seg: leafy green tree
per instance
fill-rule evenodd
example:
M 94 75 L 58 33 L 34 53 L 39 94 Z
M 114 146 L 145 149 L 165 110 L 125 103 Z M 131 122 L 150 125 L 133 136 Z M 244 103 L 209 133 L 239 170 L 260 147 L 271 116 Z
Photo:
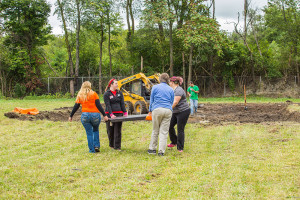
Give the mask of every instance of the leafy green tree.
M 190 5 L 191 15 L 190 19 L 186 21 L 186 22 L 177 32 L 178 37 L 182 39 L 185 47 L 190 50 L 189 55 L 189 64 L 188 83 L 192 78 L 192 65 L 193 53 L 194 47 L 200 47 L 204 45 L 213 44 L 212 47 L 217 53 L 218 55 L 222 55 L 222 45 L 226 45 L 225 40 L 224 41 L 225 36 L 220 32 L 218 23 L 213 19 L 209 18 L 205 15 L 200 14 L 199 12 L 203 7 L 200 1 L 199 4 L 194 4 Z
M 51 30 L 51 28 L 48 24 L 48 19 L 50 11 L 50 5 L 44 0 L 21 0 L 17 1 L 11 0 L 2 0 L 0 6 L 0 17 L 3 18 L 3 27 L 6 35 L 4 44 L 10 48 L 11 52 L 12 65 L 10 66 L 11 70 L 23 75 L 26 84 L 28 91 L 34 90 L 38 86 L 42 84 L 39 80 L 40 71 L 39 66 L 44 63 L 42 62 L 38 47 L 47 44 Z
M 272 32 L 274 37 L 270 38 L 269 42 L 276 41 L 280 45 L 282 50 L 283 50 L 282 55 L 286 55 L 283 58 L 288 61 L 287 66 L 288 64 L 289 71 L 293 71 L 297 73 L 298 81 L 300 80 L 300 72 L 298 63 L 300 58 L 299 56 L 300 28 L 300 13 L 299 9 L 300 1 L 298 0 L 284 0 L 286 1 L 278 0 L 269 0 L 267 7 L 264 8 L 265 15 L 264 16 L 267 29 Z

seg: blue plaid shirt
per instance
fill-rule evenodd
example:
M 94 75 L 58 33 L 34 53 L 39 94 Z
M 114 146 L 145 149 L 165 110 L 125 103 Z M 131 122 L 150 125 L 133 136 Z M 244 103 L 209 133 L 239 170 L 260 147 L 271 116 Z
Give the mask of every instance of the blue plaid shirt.
M 151 92 L 150 101 L 149 112 L 152 112 L 154 109 L 159 108 L 166 108 L 171 110 L 172 112 L 172 107 L 174 100 L 174 90 L 166 83 L 163 82 L 159 84 L 154 86 L 153 87 Z

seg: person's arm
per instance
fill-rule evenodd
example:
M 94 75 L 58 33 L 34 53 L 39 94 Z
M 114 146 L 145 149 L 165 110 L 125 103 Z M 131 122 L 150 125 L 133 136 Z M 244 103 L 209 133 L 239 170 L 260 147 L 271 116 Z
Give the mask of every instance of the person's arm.
M 188 96 L 191 96 L 190 92 L 190 88 L 188 88 L 187 92 Z
M 149 112 L 151 115 L 152 109 L 154 98 L 154 96 L 156 92 L 156 87 L 153 87 L 151 92 L 150 99 Z
M 72 121 L 72 118 L 73 116 L 79 108 L 80 106 L 80 104 L 79 103 L 75 103 L 75 104 L 69 118 L 69 121 Z
M 121 103 L 120 101 L 121 107 L 122 112 L 123 110 L 124 116 L 128 116 L 127 110 L 126 110 L 125 106 L 123 93 L 120 91 L 119 92 L 121 96 Z
M 112 116 L 113 115 L 111 106 L 109 97 L 109 93 L 105 93 L 104 98 L 105 105 L 107 110 L 109 113 L 108 112 L 109 116 Z
M 199 93 L 199 89 L 196 85 L 195 91 L 194 89 L 194 92 L 198 94 Z
M 101 100 L 97 99 L 95 100 L 95 104 L 97 108 L 101 113 L 103 116 L 103 117 L 106 116 L 105 112 L 101 104 L 100 105 L 100 101 Z
M 175 96 L 174 99 L 173 106 L 172 104 L 172 108 L 173 110 L 175 106 L 176 107 L 179 102 L 180 101 L 182 97 L 180 96 Z

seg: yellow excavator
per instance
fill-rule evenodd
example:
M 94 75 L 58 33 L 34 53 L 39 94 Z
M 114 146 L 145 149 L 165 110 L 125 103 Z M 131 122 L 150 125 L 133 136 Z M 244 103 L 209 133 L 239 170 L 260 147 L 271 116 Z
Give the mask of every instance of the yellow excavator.
M 118 81 L 119 90 L 123 93 L 124 97 L 125 105 L 128 114 L 144 114 L 148 113 L 148 109 L 149 107 L 151 90 L 153 86 L 154 85 L 159 83 L 159 75 L 161 74 L 155 74 L 151 76 L 147 77 L 143 73 L 139 73 L 132 76 L 123 79 Z

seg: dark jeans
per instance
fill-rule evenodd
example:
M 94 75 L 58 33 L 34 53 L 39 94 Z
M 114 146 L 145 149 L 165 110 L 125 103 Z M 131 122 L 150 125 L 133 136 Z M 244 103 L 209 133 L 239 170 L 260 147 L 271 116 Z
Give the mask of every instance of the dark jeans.
M 109 146 L 115 149 L 121 149 L 121 136 L 122 122 L 117 122 L 113 123 L 107 122 L 106 124 L 108 137 L 109 141 Z M 122 114 L 115 114 L 117 117 L 124 115 Z
M 184 132 L 185 126 L 187 123 L 191 111 L 192 110 L 188 109 L 184 111 L 179 113 L 173 113 L 172 116 L 170 124 L 169 133 L 170 139 L 172 144 L 176 145 L 177 143 L 177 149 L 179 150 L 183 150 L 184 148 L 184 144 L 185 136 Z M 177 127 L 178 137 L 176 134 L 175 128 L 174 128 L 177 123 Z
M 100 148 L 99 133 L 99 127 L 101 119 L 100 113 L 83 112 L 81 116 L 81 121 L 86 131 L 88 144 L 90 154 L 91 153 L 95 153 L 95 147 L 96 147 Z

